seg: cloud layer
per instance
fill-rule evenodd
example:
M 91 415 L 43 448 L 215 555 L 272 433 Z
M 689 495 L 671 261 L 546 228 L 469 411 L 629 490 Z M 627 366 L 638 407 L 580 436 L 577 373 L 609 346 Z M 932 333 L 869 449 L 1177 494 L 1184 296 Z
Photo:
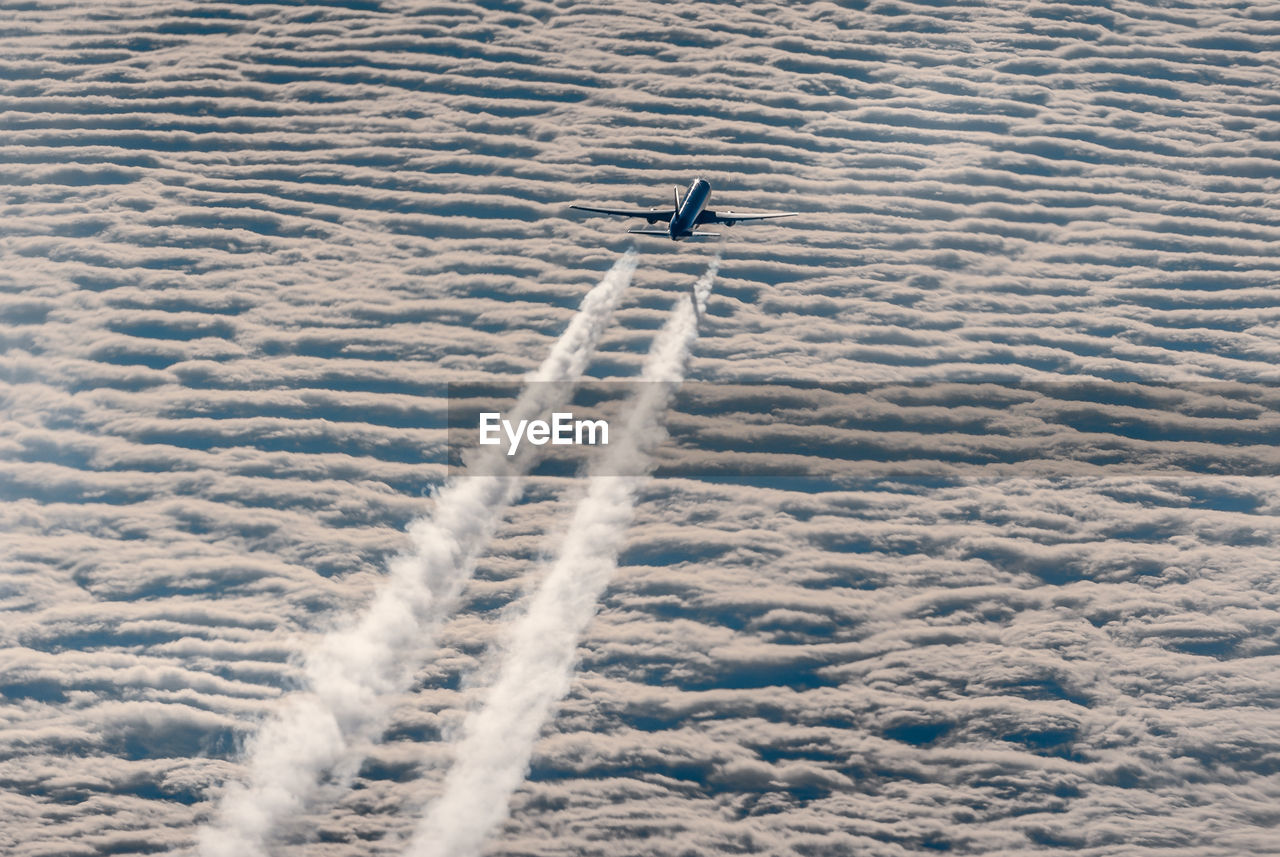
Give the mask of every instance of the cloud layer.
M 371 599 L 445 475 L 446 383 L 516 380 L 537 367 L 589 289 L 629 245 L 623 223 L 567 211 L 569 201 L 658 205 L 696 173 L 714 183 L 713 205 L 807 212 L 785 222 L 732 228 L 673 427 L 742 473 L 724 417 L 773 438 L 747 479 L 656 480 L 641 490 L 615 575 L 582 639 L 568 697 L 539 737 L 509 820 L 488 841 L 489 854 L 901 854 L 909 851 L 1272 854 L 1276 784 L 1276 367 L 1278 360 L 1275 14 L 1263 4 L 921 4 L 897 1 L 842 4 L 345 3 L 301 5 L 142 2 L 12 7 L 1 35 L 0 415 L 0 851 L 17 856 L 189 852 L 223 785 L 249 779 L 241 748 L 306 683 L 302 652 Z M 483 654 L 529 591 L 575 496 L 563 479 L 537 479 L 501 521 L 431 659 L 405 653 L 413 685 L 390 701 L 387 732 L 350 782 L 327 783 L 278 833 L 278 854 L 398 854 L 423 806 L 442 790 L 452 737 L 489 682 Z M 589 374 L 634 377 L 673 300 L 704 270 L 708 248 L 652 242 Z M 697 398 L 763 382 L 809 392 L 787 403 Z M 759 476 L 788 457 L 805 456 L 806 481 Z

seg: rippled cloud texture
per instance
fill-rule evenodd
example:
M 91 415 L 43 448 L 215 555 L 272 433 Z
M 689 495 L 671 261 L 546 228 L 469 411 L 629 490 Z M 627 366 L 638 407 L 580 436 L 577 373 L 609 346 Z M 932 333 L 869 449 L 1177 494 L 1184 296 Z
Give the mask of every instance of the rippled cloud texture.
M 712 206 L 806 212 L 783 222 L 731 227 L 687 377 L 703 388 L 746 389 L 737 403 L 681 398 L 667 420 L 731 462 L 734 432 L 773 432 L 748 472 L 765 473 L 770 456 L 811 479 L 654 479 L 640 489 L 616 571 L 580 641 L 569 692 L 538 737 L 509 819 L 485 840 L 489 855 L 1045 853 L 1273 854 L 1280 765 L 1277 478 L 1279 18 L 1268 4 L 832 3 L 372 3 L 36 3 L 0 8 L 0 415 L 0 851 L 17 856 L 190 853 L 226 789 L 251 778 L 243 747 L 307 688 L 306 652 L 372 600 L 446 476 L 446 384 L 518 380 L 536 369 L 591 288 L 631 245 L 622 222 L 568 211 L 568 202 L 659 205 L 696 174 L 713 182 Z M 386 733 L 359 745 L 359 770 L 334 772 L 269 834 L 275 855 L 399 855 L 443 785 L 464 723 L 498 670 L 488 653 L 537 587 L 582 486 L 538 477 L 500 520 L 453 617 L 398 666 L 413 682 L 386 700 Z M 639 267 L 588 374 L 635 377 L 673 303 L 707 267 L 713 248 L 641 243 Z M 749 398 L 760 382 L 808 392 L 777 404 Z

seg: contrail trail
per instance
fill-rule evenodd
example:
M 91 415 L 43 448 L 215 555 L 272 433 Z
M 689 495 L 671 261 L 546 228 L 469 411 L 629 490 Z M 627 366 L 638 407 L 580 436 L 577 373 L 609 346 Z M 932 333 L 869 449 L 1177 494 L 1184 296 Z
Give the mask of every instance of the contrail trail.
M 609 447 L 589 476 L 589 487 L 580 502 L 550 572 L 506 640 L 501 666 L 483 707 L 467 718 L 453 766 L 446 777 L 443 794 L 429 809 L 406 850 L 407 857 L 476 857 L 488 833 L 506 817 L 509 799 L 525 777 L 536 736 L 555 704 L 569 689 L 578 638 L 595 613 L 597 601 L 615 569 L 619 544 L 632 518 L 634 494 L 648 468 L 651 451 L 663 434 L 661 421 L 683 373 L 719 263 L 718 255 L 694 287 L 694 303 L 682 300 L 653 343 L 637 391 L 625 412 L 625 436 Z
M 503 509 L 517 497 L 532 456 L 506 456 L 495 449 L 483 448 L 492 455 L 468 461 L 468 468 L 481 463 L 481 474 L 451 481 L 438 492 L 433 514 L 410 524 L 411 551 L 391 561 L 388 578 L 364 613 L 338 630 L 326 634 L 304 660 L 305 690 L 286 698 L 279 712 L 261 727 L 247 747 L 248 784 L 231 784 L 223 794 L 214 821 L 199 833 L 199 852 L 204 857 L 257 857 L 266 853 L 266 842 L 279 823 L 300 813 L 326 773 L 352 777 L 367 745 L 384 730 L 391 701 L 411 684 L 414 661 L 404 653 L 418 652 L 431 641 L 432 632 L 454 606 Z M 638 255 L 630 249 L 584 298 L 577 313 L 512 409 L 515 418 L 535 418 L 567 403 L 568 383 L 580 377 L 635 271 Z

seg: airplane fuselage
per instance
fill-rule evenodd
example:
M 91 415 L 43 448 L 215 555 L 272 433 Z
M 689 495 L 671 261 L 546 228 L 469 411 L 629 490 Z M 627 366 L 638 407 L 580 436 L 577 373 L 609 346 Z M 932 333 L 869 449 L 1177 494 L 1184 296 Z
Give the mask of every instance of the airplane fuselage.
M 689 236 L 698 221 L 698 217 L 708 202 L 711 190 L 710 183 L 703 179 L 697 178 L 691 183 L 682 201 L 677 200 L 677 210 L 670 222 L 668 232 L 672 240 L 677 241 Z

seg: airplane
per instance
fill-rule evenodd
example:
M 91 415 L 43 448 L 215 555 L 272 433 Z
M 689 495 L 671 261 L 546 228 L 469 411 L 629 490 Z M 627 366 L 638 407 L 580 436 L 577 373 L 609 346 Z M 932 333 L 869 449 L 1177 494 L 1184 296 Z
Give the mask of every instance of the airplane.
M 728 210 L 715 211 L 704 208 L 711 194 L 711 184 L 701 177 L 692 181 L 681 201 L 678 187 L 674 189 L 674 207 L 670 209 L 653 207 L 646 209 L 613 209 L 573 204 L 570 208 L 597 213 L 629 217 L 644 217 L 651 226 L 659 221 L 669 222 L 668 229 L 647 229 L 638 227 L 628 230 L 629 234 L 664 236 L 676 241 L 692 238 L 720 238 L 720 233 L 694 231 L 697 226 L 719 223 L 731 226 L 740 221 L 759 220 L 792 216 L 796 216 L 799 212 L 773 213 L 747 213 Z

